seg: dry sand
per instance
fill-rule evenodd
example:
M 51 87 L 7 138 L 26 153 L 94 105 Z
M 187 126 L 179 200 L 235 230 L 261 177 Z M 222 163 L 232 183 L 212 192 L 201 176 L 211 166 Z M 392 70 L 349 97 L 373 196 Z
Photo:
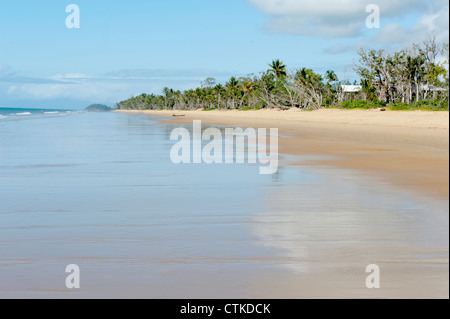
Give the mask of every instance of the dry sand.
M 120 111 L 117 112 L 142 113 L 158 117 L 173 117 L 168 123 L 190 123 L 194 120 L 200 120 L 205 124 L 212 124 L 261 128 L 279 128 L 280 134 L 290 136 L 280 139 L 280 152 L 292 154 L 304 154 L 331 155 L 330 159 L 298 163 L 295 165 L 325 165 L 358 170 L 377 177 L 387 183 L 414 190 L 426 195 L 448 200 L 449 196 L 449 112 L 428 112 L 422 111 L 404 112 L 369 110 L 345 110 L 329 109 L 309 112 L 294 110 L 285 111 L 275 110 L 241 111 Z M 173 118 L 174 114 L 183 116 Z

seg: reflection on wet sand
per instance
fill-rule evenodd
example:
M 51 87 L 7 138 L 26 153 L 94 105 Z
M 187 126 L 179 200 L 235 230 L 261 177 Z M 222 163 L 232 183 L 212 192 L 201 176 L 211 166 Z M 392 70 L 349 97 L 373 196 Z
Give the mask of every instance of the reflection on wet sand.
M 415 194 L 402 192 L 395 188 L 372 181 L 367 176 L 363 179 L 350 171 L 311 169 L 307 171 L 297 170 L 297 183 L 267 187 L 265 199 L 269 212 L 259 214 L 251 232 L 259 237 L 263 245 L 271 249 L 274 255 L 288 259 L 275 262 L 281 273 L 269 275 L 266 280 L 253 282 L 250 289 L 256 291 L 271 291 L 274 297 L 301 298 L 321 297 L 330 298 L 415 298 L 449 297 L 448 284 L 448 201 L 421 198 Z M 377 264 L 381 270 L 382 289 L 370 290 L 365 287 L 366 267 L 371 264 Z

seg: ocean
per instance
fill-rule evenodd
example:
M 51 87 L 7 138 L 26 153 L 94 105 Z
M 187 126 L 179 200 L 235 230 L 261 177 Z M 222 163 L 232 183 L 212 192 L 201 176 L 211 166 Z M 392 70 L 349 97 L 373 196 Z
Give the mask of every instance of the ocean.
M 442 278 L 448 275 L 448 264 L 437 262 L 448 255 L 448 202 L 422 198 L 347 170 L 289 165 L 293 158 L 287 155 L 279 155 L 282 164 L 275 175 L 259 175 L 259 165 L 174 164 L 168 157 L 174 142 L 170 140 L 170 132 L 179 125 L 160 124 L 161 119 L 138 114 L 98 113 L 58 110 L 0 109 L 0 298 L 88 298 L 92 297 L 147 298 L 284 298 L 341 296 L 364 298 L 404 295 L 420 296 L 428 289 L 449 291 Z M 380 263 L 386 278 L 390 279 L 384 291 L 372 291 L 365 288 L 366 265 Z M 67 265 L 76 265 L 80 268 L 81 289 L 69 289 L 66 285 Z
M 11 121 L 18 121 L 30 119 L 36 119 L 54 117 L 64 116 L 75 113 L 79 113 L 80 111 L 65 110 L 49 109 L 38 109 L 16 108 L 0 108 L 0 122 Z

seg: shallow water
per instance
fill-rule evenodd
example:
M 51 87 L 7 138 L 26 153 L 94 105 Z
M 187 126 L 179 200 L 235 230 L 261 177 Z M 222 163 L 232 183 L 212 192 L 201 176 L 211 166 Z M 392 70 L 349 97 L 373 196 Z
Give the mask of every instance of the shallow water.
M 174 165 L 168 156 L 173 143 L 168 137 L 175 126 L 158 124 L 156 119 L 137 114 L 93 113 L 72 113 L 65 116 L 54 114 L 26 120 L 0 120 L 0 297 L 61 298 L 103 297 L 148 298 L 220 298 L 383 297 L 448 296 L 448 202 L 420 197 L 354 172 L 322 168 L 281 166 L 276 176 L 259 175 L 258 165 Z M 382 269 L 383 289 L 372 291 L 365 288 L 365 266 L 378 263 Z M 81 290 L 67 290 L 65 267 L 75 263 L 81 268 Z M 287 164 L 293 158 L 282 156 Z

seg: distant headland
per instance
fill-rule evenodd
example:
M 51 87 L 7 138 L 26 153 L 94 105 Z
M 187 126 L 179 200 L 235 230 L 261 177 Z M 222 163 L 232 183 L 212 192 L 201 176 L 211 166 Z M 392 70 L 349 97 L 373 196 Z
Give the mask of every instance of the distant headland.
M 109 112 L 113 110 L 114 109 L 106 105 L 100 104 L 92 104 L 84 109 L 84 111 L 91 112 Z

